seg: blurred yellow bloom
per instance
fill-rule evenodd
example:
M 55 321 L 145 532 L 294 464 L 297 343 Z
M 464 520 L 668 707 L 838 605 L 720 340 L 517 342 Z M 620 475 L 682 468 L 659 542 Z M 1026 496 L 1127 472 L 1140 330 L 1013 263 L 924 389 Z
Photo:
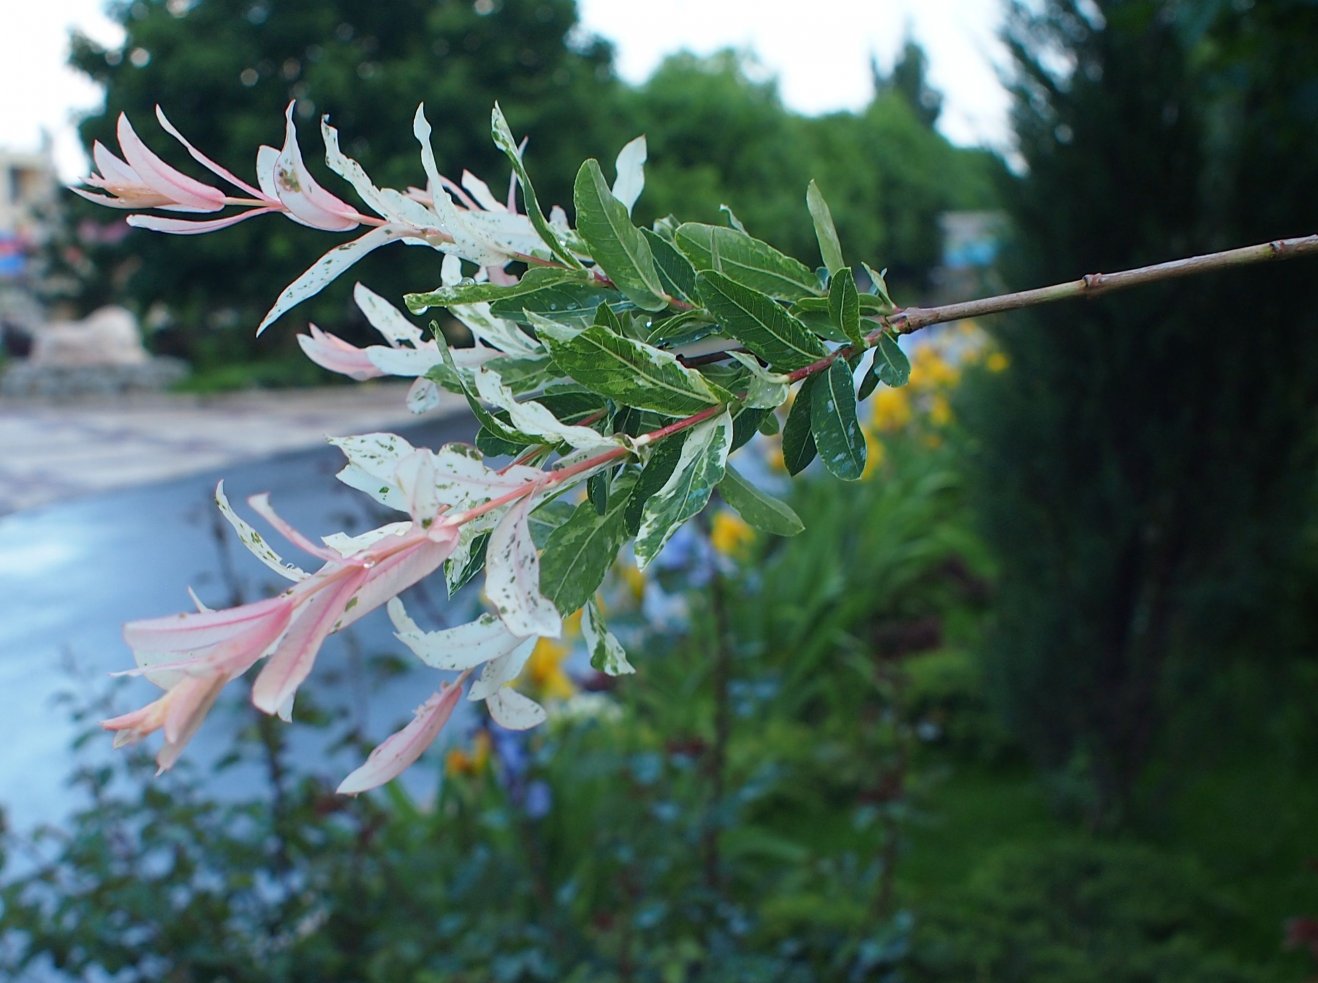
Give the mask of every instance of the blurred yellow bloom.
M 875 433 L 869 428 L 865 428 L 864 433 L 866 445 L 866 464 L 861 476 L 861 480 L 868 480 L 882 467 L 886 454 L 885 446 Z
M 643 599 L 647 581 L 646 575 L 632 563 L 626 562 L 620 562 L 618 566 L 620 577 L 630 593 L 634 601 L 638 602 Z
M 563 638 L 574 638 L 580 636 L 580 627 L 583 614 L 583 609 L 579 609 L 563 619 Z
M 747 546 L 754 542 L 755 534 L 749 525 L 739 516 L 727 509 L 722 509 L 715 514 L 711 523 L 710 538 L 711 545 L 719 553 L 726 556 L 735 556 L 743 554 Z
M 910 422 L 912 414 L 910 399 L 905 389 L 896 389 L 881 387 L 873 395 L 872 424 L 879 432 L 892 432 L 902 429 Z
M 926 344 L 916 348 L 913 359 L 910 385 L 918 389 L 933 389 L 955 385 L 959 379 L 960 373 L 958 369 L 946 360 L 933 344 Z
M 929 417 L 934 426 L 943 427 L 950 423 L 954 417 L 949 400 L 943 393 L 937 393 L 932 398 L 929 409 Z
M 459 748 L 450 749 L 445 758 L 445 772 L 448 776 L 467 775 L 475 775 L 484 771 L 490 758 L 490 739 L 488 733 L 482 731 L 477 733 L 470 750 Z
M 541 637 L 535 646 L 522 674 L 536 695 L 544 699 L 565 699 L 576 693 L 576 687 L 563 668 L 563 664 L 571 653 L 571 648 L 556 639 Z
M 986 367 L 990 372 L 999 373 L 1006 370 L 1009 366 L 1010 362 L 1008 357 L 1003 352 L 993 352 L 986 360 Z

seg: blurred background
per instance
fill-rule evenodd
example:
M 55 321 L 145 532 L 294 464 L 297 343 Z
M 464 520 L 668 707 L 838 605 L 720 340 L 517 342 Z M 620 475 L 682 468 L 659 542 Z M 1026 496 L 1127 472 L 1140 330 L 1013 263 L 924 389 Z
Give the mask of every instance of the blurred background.
M 437 263 L 380 252 L 258 341 L 251 331 L 280 289 L 325 249 L 324 234 L 271 220 L 185 241 L 140 231 L 62 191 L 125 110 L 153 150 L 189 168 L 152 119 L 157 102 L 196 146 L 244 176 L 295 98 L 307 158 L 321 178 L 313 122 L 326 112 L 377 184 L 418 182 L 410 115 L 425 100 L 442 168 L 503 186 L 508 170 L 487 137 L 491 103 L 504 107 L 544 199 L 567 203 L 576 166 L 645 132 L 650 156 L 637 217 L 724 221 L 723 205 L 752 233 L 811 263 L 816 251 L 803 188 L 818 180 L 848 252 L 882 269 L 899 305 L 937 304 L 1317 230 L 1318 6 L 1308 0 L 943 0 L 924 4 L 820 2 L 787 14 L 726 0 L 635 5 L 607 0 L 142 0 L 26 7 L 7 38 L 0 121 L 0 436 L 0 611 L 0 798 L 10 818 L 0 845 L 0 976 L 37 980 L 705 981 L 818 980 L 1298 981 L 1318 975 L 1318 339 L 1318 273 L 1305 259 L 933 330 L 911 339 L 912 381 L 864 404 L 871 466 L 854 486 L 811 473 L 788 482 L 772 438 L 741 451 L 755 477 L 789 497 L 808 529 L 793 541 L 762 538 L 717 505 L 645 575 L 620 565 L 606 600 L 639 673 L 617 681 L 590 672 L 571 643 L 541 642 L 521 683 L 552 706 L 548 724 L 524 735 L 461 719 L 407 781 L 352 802 L 331 795 L 339 776 L 434 687 L 406 666 L 378 619 L 339 639 L 294 729 L 269 725 L 233 693 L 182 766 L 156 780 L 140 754 L 111 754 L 94 721 L 138 702 L 145 687 L 105 680 L 128 660 L 117 623 L 178 610 L 189 581 L 216 605 L 270 589 L 215 528 L 206 499 L 221 473 L 236 494 L 274 489 L 276 507 L 316 534 L 380 521 L 331 482 L 334 457 L 309 448 L 319 434 L 381 427 L 380 387 L 338 387 L 299 354 L 293 335 L 307 319 L 360 344 L 370 336 L 349 298 L 354 278 L 387 297 L 435 285 Z M 64 438 L 99 444 L 108 492 L 79 485 Z M 462 417 L 438 416 L 407 431 L 417 443 L 470 437 Z M 416 604 L 436 623 L 462 620 L 476 599 L 421 595 Z M 138 413 L 174 429 L 140 441 Z M 252 443 L 274 429 L 297 434 L 297 446 Z M 142 460 L 170 458 L 169 481 Z

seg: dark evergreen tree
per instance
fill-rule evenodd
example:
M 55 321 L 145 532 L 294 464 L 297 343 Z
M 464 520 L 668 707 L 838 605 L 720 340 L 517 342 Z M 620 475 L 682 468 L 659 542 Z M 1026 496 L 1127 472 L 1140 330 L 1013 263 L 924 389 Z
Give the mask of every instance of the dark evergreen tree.
M 1285 623 L 1299 530 L 1312 499 L 1318 428 L 1318 284 L 1311 270 L 1298 266 L 1177 283 L 1002 319 L 996 337 L 1010 360 L 1010 371 L 982 381 L 967 411 L 978 453 L 974 497 L 1000 564 L 997 627 L 987 652 L 997 694 L 1016 732 L 1046 765 L 1086 779 L 1091 819 L 1119 819 L 1172 707 L 1219 670 L 1232 652 L 1265 650 Z M 1303 54 L 1318 42 L 1317 9 L 1300 3 L 1190 5 L 1167 0 L 1052 0 L 1011 6 L 1005 37 L 1013 57 L 1014 126 L 1026 173 L 1010 195 L 1016 236 L 1005 271 L 1012 286 L 1029 286 L 1312 230 L 1318 63 Z

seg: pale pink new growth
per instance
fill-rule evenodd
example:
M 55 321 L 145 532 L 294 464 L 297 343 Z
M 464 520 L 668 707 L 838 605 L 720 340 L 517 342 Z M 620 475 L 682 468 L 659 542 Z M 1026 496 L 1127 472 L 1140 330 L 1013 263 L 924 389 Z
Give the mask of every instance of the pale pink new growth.
M 411 766 L 432 744 L 451 716 L 460 699 L 465 682 L 470 673 L 468 669 L 453 684 L 446 684 L 415 711 L 414 718 L 401 730 L 389 737 L 371 752 L 365 763 L 344 779 L 337 789 L 340 794 L 355 795 L 387 783 Z
M 324 638 L 384 603 L 438 568 L 451 553 L 458 540 L 458 527 L 436 523 L 401 525 L 398 535 L 386 535 L 370 547 L 345 557 L 309 542 L 281 522 L 261 500 L 257 509 L 318 555 L 333 557 L 323 567 L 275 598 L 217 611 L 203 611 L 129 623 L 124 633 L 143 674 L 167 691 L 162 697 L 142 709 L 103 722 L 104 728 L 118 732 L 115 744 L 131 743 L 163 727 L 166 741 L 156 759 L 161 771 L 171 767 L 224 686 L 263 658 L 268 660 L 253 687 L 253 703 L 264 712 L 286 715 L 299 685 L 308 677 Z
M 325 332 L 312 322 L 309 326 L 310 336 L 298 334 L 297 339 L 304 353 L 315 363 L 331 371 L 346 375 L 358 382 L 386 375 L 383 371 L 375 366 L 362 348 L 349 344 L 336 336 Z

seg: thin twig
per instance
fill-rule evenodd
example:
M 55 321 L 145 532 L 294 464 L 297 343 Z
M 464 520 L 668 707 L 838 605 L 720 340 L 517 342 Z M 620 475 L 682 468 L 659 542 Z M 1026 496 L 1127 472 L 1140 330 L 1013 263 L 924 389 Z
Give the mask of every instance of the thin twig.
M 886 318 L 887 325 L 899 333 L 910 333 L 932 324 L 1004 312 L 1073 298 L 1090 296 L 1121 289 L 1271 260 L 1288 259 L 1318 252 L 1318 234 L 1302 237 L 1278 240 L 1109 274 L 1094 273 L 1069 282 L 981 299 L 929 308 L 908 308 Z

